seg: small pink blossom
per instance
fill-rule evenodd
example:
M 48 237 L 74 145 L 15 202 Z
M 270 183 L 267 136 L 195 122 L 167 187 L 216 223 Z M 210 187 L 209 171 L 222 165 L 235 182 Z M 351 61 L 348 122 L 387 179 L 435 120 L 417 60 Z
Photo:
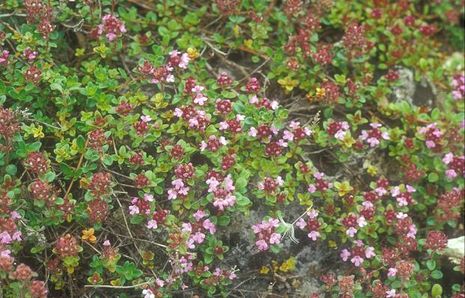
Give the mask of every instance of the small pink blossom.
M 357 267 L 358 267 L 362 264 L 364 260 L 359 256 L 354 256 L 351 260 L 352 263 Z
M 392 290 L 388 290 L 386 293 L 386 298 L 395 298 L 396 296 L 396 290 L 394 289 L 390 289 Z
M 152 121 L 152 118 L 148 115 L 143 115 L 142 117 L 141 115 L 141 120 L 144 122 L 148 123 L 148 122 Z
M 367 247 L 365 250 L 365 254 L 366 258 L 370 259 L 371 258 L 377 255 L 375 254 L 374 250 L 374 247 Z
M 269 247 L 265 240 L 258 240 L 257 242 L 256 240 L 256 245 L 259 250 L 263 251 L 268 250 Z
M 248 135 L 252 137 L 256 137 L 257 135 L 257 130 L 253 127 L 252 126 L 249 130 L 249 131 Z
M 320 233 L 317 231 L 311 231 L 307 236 L 314 241 L 316 241 L 319 236 L 320 238 Z
M 193 215 L 194 217 L 198 222 L 200 220 L 207 215 L 205 211 L 201 210 L 196 211 Z
M 147 224 L 147 228 L 152 229 L 156 229 L 158 226 L 156 221 L 152 219 L 153 220 L 149 220 Z
M 346 234 L 350 237 L 354 237 L 357 232 L 357 229 L 353 227 L 351 227 L 347 229 Z
M 341 252 L 340 256 L 343 261 L 347 261 L 351 254 L 347 249 L 343 249 Z
M 397 269 L 395 268 L 389 268 L 388 271 L 388 277 L 395 277 L 397 273 Z

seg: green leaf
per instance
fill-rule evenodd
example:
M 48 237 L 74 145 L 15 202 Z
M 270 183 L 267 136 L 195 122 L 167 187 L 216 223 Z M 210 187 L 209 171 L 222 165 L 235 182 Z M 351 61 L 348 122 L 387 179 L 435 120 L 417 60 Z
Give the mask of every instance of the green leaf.
M 246 177 L 242 176 L 238 178 L 235 183 L 235 186 L 238 191 L 242 193 L 245 192 L 247 184 L 248 184 L 248 179 Z
M 433 260 L 429 260 L 426 262 L 427 268 L 431 271 L 433 271 L 436 267 L 436 262 Z
M 218 225 L 223 226 L 227 226 L 230 222 L 230 217 L 226 215 L 221 215 L 223 216 L 218 217 Z
M 17 167 L 15 165 L 11 164 L 7 166 L 5 170 L 6 170 L 6 173 L 12 176 L 14 176 L 17 172 Z
M 438 174 L 437 174 L 433 172 L 429 174 L 428 177 L 428 181 L 433 183 L 438 181 L 439 179 L 439 178 Z
M 434 270 L 431 274 L 431 277 L 435 279 L 441 279 L 443 277 L 443 273 L 442 272 L 438 270 Z
M 237 205 L 242 207 L 250 205 L 251 203 L 250 199 L 249 199 L 241 194 L 240 193 L 236 193 L 237 203 Z
M 433 298 L 440 297 L 441 297 L 441 296 L 443 292 L 442 286 L 438 284 L 434 284 L 432 288 L 432 292 L 431 290 L 432 296 Z

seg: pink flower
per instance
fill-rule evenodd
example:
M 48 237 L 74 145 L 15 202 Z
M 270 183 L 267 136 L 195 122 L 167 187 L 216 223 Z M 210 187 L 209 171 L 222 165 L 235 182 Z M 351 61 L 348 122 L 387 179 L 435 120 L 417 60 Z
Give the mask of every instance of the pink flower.
M 294 137 L 294 134 L 291 132 L 287 130 L 286 129 L 283 133 L 283 139 L 286 140 L 293 141 Z
M 10 214 L 11 218 L 14 220 L 22 218 L 20 214 L 16 211 L 12 211 Z
M 144 200 L 150 202 L 154 201 L 154 196 L 150 194 L 144 194 Z
M 231 192 L 235 190 L 235 188 L 233 182 L 233 181 L 230 174 L 229 175 L 225 177 L 224 182 L 224 186 L 226 191 Z
M 258 240 L 257 242 L 256 240 L 256 245 L 259 250 L 264 251 L 268 250 L 269 247 L 265 240 Z
M 192 237 L 193 241 L 200 244 L 201 243 L 203 242 L 205 238 L 205 234 L 204 234 L 200 232 L 196 232 Z
M 408 217 L 408 215 L 402 212 L 398 212 L 397 214 L 396 212 L 396 218 L 399 219 L 403 219 Z
M 407 192 L 411 193 L 416 192 L 416 189 L 413 187 L 409 185 L 406 185 L 406 188 Z
M 220 182 L 215 178 L 214 177 L 207 179 L 206 182 L 209 186 L 208 192 L 210 192 L 210 193 L 216 190 L 217 188 L 220 184 Z
M 276 233 L 273 233 L 270 237 L 270 244 L 279 244 L 281 239 L 281 235 Z
M 343 249 L 341 252 L 340 256 L 343 261 L 347 261 L 351 254 L 347 249 Z
M 189 223 L 183 223 L 182 225 L 182 229 L 181 231 L 185 233 L 191 233 L 192 231 L 192 225 Z
M 249 100 L 250 105 L 251 104 L 255 104 L 259 102 L 259 101 L 256 95 L 252 96 Z
M 307 192 L 313 193 L 317 190 L 316 189 L 315 185 L 311 184 L 310 184 L 307 189 L 309 191 Z
M 21 239 L 22 233 L 20 231 L 16 231 L 16 233 L 15 231 L 12 237 L 12 240 L 19 241 L 23 240 Z
M 193 214 L 194 218 L 198 221 L 207 215 L 203 210 L 199 210 Z
M 301 217 L 296 223 L 296 226 L 300 228 L 301 229 L 305 229 L 305 228 L 307 224 Z
M 351 260 L 352 263 L 357 267 L 358 267 L 362 264 L 364 260 L 359 256 L 354 256 Z
M 6 65 L 8 64 L 8 60 L 9 54 L 10 54 L 8 50 L 3 50 L 3 51 L 0 56 L 0 65 Z
M 407 237 L 415 239 L 416 237 L 417 230 L 415 225 L 413 224 L 409 226 L 409 232 L 407 233 Z
M 165 283 L 164 281 L 159 278 L 158 277 L 155 281 L 155 282 L 157 285 L 157 286 L 161 288 L 164 287 Z
M 280 139 L 277 144 L 281 147 L 287 148 L 288 147 L 288 143 L 286 142 L 282 139 Z
M 367 225 L 367 224 L 366 220 L 364 216 L 360 216 L 357 220 L 357 221 L 359 227 L 363 227 Z
M 388 271 L 388 277 L 395 277 L 397 273 L 397 269 L 395 268 L 389 268 Z
M 346 234 L 350 237 L 354 237 L 357 232 L 357 229 L 353 227 L 351 227 L 347 229 Z
M 183 69 L 186 69 L 190 61 L 190 59 L 187 53 L 183 53 L 181 57 L 181 61 L 178 66 Z
M 442 160 L 445 165 L 446 163 L 446 165 L 453 161 L 454 155 L 453 153 L 447 153 Z
M 203 223 L 203 227 L 207 230 L 212 234 L 214 234 L 216 232 L 216 228 L 215 224 L 214 224 L 208 219 L 206 219 Z
M 148 123 L 148 122 L 152 121 L 152 118 L 148 115 L 143 115 L 142 117 L 141 115 L 141 120 L 144 122 Z
M 198 93 L 194 99 L 194 103 L 199 104 L 197 105 L 203 106 L 208 99 L 207 97 L 200 93 L 199 94 Z
M 427 140 L 425 143 L 427 147 L 431 149 L 432 148 L 436 147 L 436 143 L 430 140 Z
M 153 290 L 148 289 L 145 289 L 142 291 L 142 295 L 145 295 L 142 297 L 147 298 L 155 298 L 155 294 L 151 291 Z
M 275 110 L 279 107 L 279 105 L 278 101 L 272 101 L 270 106 L 271 106 L 272 109 Z
M 222 130 L 227 130 L 229 127 L 228 123 L 225 121 L 221 122 L 219 124 L 219 129 Z
M 396 297 L 396 290 L 394 289 L 390 289 L 392 290 L 388 290 L 386 293 L 386 298 L 392 298 Z
M 139 208 L 137 208 L 139 207 L 135 205 L 131 205 L 130 207 L 129 205 L 129 213 L 132 215 L 139 214 L 140 212 Z
M 366 258 L 370 259 L 371 258 L 377 255 L 375 253 L 374 251 L 374 248 L 372 247 L 367 247 L 365 250 L 365 254 Z
M 5 249 L 5 250 L 0 251 L 0 257 L 9 258 L 11 257 L 11 251 L 9 249 Z
M 9 233 L 5 231 L 1 233 L 0 234 L 0 243 L 4 244 L 8 244 L 12 242 L 12 239 Z
M 379 187 L 375 189 L 375 191 L 377 194 L 377 195 L 381 197 L 382 196 L 383 196 L 389 192 L 383 187 Z
M 317 231 L 311 231 L 308 235 L 308 237 L 314 241 L 316 241 L 319 236 L 320 238 L 320 233 Z
M 251 127 L 249 131 L 248 135 L 252 137 L 256 137 L 257 135 L 257 130 L 253 127 Z
M 147 228 L 152 229 L 156 229 L 157 227 L 157 223 L 156 221 L 152 219 L 153 220 L 149 220 L 147 224 Z
M 457 177 L 457 174 L 455 170 L 449 169 L 450 170 L 446 170 L 445 175 L 446 173 L 447 178 L 452 179 Z
M 312 219 L 315 219 L 318 215 L 318 211 L 314 209 L 312 209 L 308 212 L 307 213 L 308 217 Z

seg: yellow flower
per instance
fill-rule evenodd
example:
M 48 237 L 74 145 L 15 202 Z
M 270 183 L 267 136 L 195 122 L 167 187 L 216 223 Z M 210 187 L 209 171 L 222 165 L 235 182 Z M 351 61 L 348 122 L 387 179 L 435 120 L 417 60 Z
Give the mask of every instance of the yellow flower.
M 259 271 L 259 273 L 263 275 L 267 275 L 268 274 L 270 270 L 269 267 L 265 266 L 262 266 Z
M 76 48 L 75 55 L 77 57 L 79 57 L 84 55 L 85 53 L 85 49 L 83 48 L 78 48 L 77 50 Z
M 38 138 L 39 139 L 44 138 L 43 127 L 39 125 L 39 126 L 36 127 L 34 126 L 31 131 L 33 135 L 34 138 Z
M 316 96 L 320 98 L 324 97 L 325 95 L 325 89 L 323 88 L 316 88 Z
M 343 197 L 344 196 L 349 193 L 353 190 L 353 188 L 348 181 L 343 181 L 342 183 L 340 182 L 335 182 L 334 185 L 335 187 L 338 191 L 339 196 Z
M 368 174 L 372 176 L 377 176 L 378 172 L 378 168 L 375 166 L 370 165 L 367 170 Z
M 87 229 L 82 230 L 82 235 L 81 239 L 84 241 L 86 241 L 93 244 L 94 242 L 95 244 L 97 240 L 95 234 L 94 236 L 94 232 L 95 232 L 93 228 L 88 228 L 90 229 L 85 230 Z
M 253 44 L 253 40 L 249 39 L 245 40 L 244 39 L 244 43 L 243 41 L 245 47 L 250 49 L 251 47 L 252 49 Z
M 346 148 L 351 148 L 353 144 L 357 143 L 356 142 L 355 140 L 351 135 L 347 133 L 344 137 L 344 139 L 342 141 L 342 145 Z
M 328 247 L 331 248 L 335 248 L 333 249 L 337 248 L 337 243 L 335 241 L 331 240 L 329 240 L 328 243 Z
M 281 86 L 282 87 L 285 89 L 286 93 L 287 93 L 293 90 L 299 83 L 299 81 L 297 80 L 293 80 L 288 76 L 283 79 L 279 79 L 278 82 Z
M 189 57 L 189 58 L 193 60 L 199 57 L 200 55 L 199 51 L 197 49 L 193 48 L 189 48 L 187 49 L 187 53 Z
M 295 270 L 296 263 L 296 259 L 293 257 L 292 257 L 287 260 L 283 262 L 279 268 L 279 270 L 286 273 L 286 272 L 290 272 Z
M 233 32 L 235 37 L 239 37 L 241 30 L 240 26 L 236 24 L 233 28 Z

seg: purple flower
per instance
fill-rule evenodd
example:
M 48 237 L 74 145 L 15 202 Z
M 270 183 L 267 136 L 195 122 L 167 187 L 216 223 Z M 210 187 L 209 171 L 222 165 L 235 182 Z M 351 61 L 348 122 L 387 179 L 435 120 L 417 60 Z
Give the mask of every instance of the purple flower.
M 347 261 L 351 254 L 347 249 L 343 249 L 341 252 L 340 256 L 343 261 Z

